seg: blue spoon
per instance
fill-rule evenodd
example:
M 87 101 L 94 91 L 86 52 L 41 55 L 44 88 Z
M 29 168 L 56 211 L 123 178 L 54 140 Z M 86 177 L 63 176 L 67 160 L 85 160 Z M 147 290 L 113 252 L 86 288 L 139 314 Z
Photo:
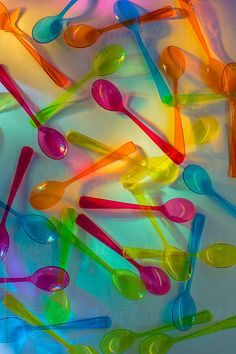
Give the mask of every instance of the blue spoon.
M 132 31 L 140 48 L 142 53 L 151 73 L 161 99 L 163 103 L 170 103 L 172 100 L 172 95 L 167 85 L 158 68 L 155 64 L 146 48 L 142 39 L 140 35 L 139 28 L 139 18 L 140 14 L 137 5 L 127 0 L 123 1 L 124 0 L 118 0 L 114 5 L 113 10 L 120 23 L 121 22 L 131 19 L 136 19 L 136 21 L 131 24 L 125 26 Z
M 187 166 L 184 170 L 183 175 L 183 179 L 187 187 L 193 192 L 199 194 L 205 194 L 217 199 L 223 207 L 227 210 L 234 216 L 236 216 L 236 208 L 233 204 L 228 201 L 214 190 L 211 179 L 209 175 L 206 170 L 199 166 L 199 165 L 192 164 Z
M 35 41 L 39 42 L 40 43 L 48 43 L 52 41 L 58 37 L 62 30 L 63 24 L 63 18 L 66 13 L 78 0 L 71 0 L 60 13 L 54 16 L 48 16 L 41 19 L 35 24 L 32 31 L 32 35 Z
M 29 332 L 36 330 L 56 330 L 75 329 L 79 330 L 88 329 L 102 329 L 111 328 L 112 323 L 110 317 L 105 316 L 103 317 L 98 317 L 78 320 L 65 323 L 50 325 L 34 326 L 27 323 L 21 319 L 17 317 L 7 317 L 0 319 L 0 343 L 11 343 L 16 341 L 29 334 Z
M 191 328 L 195 321 L 196 317 L 196 307 L 195 302 L 190 292 L 196 261 L 196 257 L 194 256 L 198 251 L 203 230 L 206 218 L 206 215 L 200 214 L 196 214 L 192 224 L 189 252 L 191 254 L 190 259 L 190 263 L 192 271 L 191 276 L 188 281 L 185 289 L 176 299 L 173 305 L 172 312 L 172 320 L 174 325 L 177 329 L 181 331 L 185 331 Z M 190 320 L 186 321 L 186 316 Z

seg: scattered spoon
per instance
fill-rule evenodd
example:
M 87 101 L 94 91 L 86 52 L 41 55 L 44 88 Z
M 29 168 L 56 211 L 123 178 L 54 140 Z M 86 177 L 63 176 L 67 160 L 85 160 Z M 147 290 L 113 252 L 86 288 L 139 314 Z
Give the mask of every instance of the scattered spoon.
M 68 77 L 53 66 L 34 49 L 28 42 L 23 39 L 22 33 L 12 22 L 8 11 L 1 1 L 0 4 L 0 29 L 10 33 L 15 36 L 15 37 L 25 48 L 33 57 L 42 68 L 47 74 L 55 83 L 57 85 L 61 87 L 68 87 L 71 82 Z
M 64 8 L 59 14 L 52 16 L 48 16 L 41 19 L 35 24 L 32 30 L 32 36 L 34 40 L 40 43 L 48 43 L 52 41 L 57 38 L 60 34 L 62 30 L 63 24 L 63 18 L 66 13 L 78 0 L 71 0 Z
M 130 300 L 139 300 L 143 298 L 145 292 L 145 288 L 143 283 L 141 279 L 134 273 L 130 271 L 122 269 L 114 269 L 94 252 L 83 242 L 74 235 L 67 229 L 67 234 L 60 234 L 61 238 L 65 238 L 65 242 L 69 237 L 69 239 L 73 246 L 77 248 L 83 252 L 100 265 L 111 274 L 113 284 L 117 291 L 124 297 Z M 57 218 L 53 217 L 51 219 L 54 224 L 58 227 L 62 224 Z M 66 231 L 66 226 L 64 226 L 64 227 Z
M 191 144 L 200 145 L 212 143 L 215 139 L 216 140 L 219 134 L 220 130 L 220 126 L 217 119 L 214 118 L 210 116 L 203 116 L 205 117 L 198 118 L 193 124 L 190 133 L 190 138 L 189 140 L 187 136 L 186 139 L 187 144 Z
M 62 323 L 67 322 L 71 314 L 71 310 L 70 301 L 67 295 L 64 290 L 59 290 L 51 295 L 47 297 L 47 298 L 44 305 L 44 311 L 46 319 L 49 324 L 58 323 Z
M 83 48 L 88 47 L 94 44 L 99 38 L 105 32 L 121 28 L 130 24 L 134 24 L 136 21 L 136 19 L 125 21 L 106 26 L 102 28 L 95 28 L 89 25 L 83 24 L 73 23 L 75 24 L 70 25 L 64 33 L 64 39 L 66 43 L 70 46 L 77 48 Z M 175 12 L 171 6 L 166 6 L 159 9 L 147 13 L 143 15 L 139 16 L 140 23 L 145 23 L 162 19 L 168 18 L 174 16 Z
M 71 184 L 79 179 L 88 175 L 108 165 L 121 159 L 126 156 L 135 152 L 136 151 L 136 147 L 132 142 L 128 142 L 102 159 L 98 161 L 89 167 L 79 173 L 73 177 L 63 182 L 59 181 L 45 181 L 34 187 L 30 194 L 29 200 L 32 207 L 36 209 L 41 210 L 47 209 L 55 205 L 60 201 L 64 194 L 66 188 Z
M 188 165 L 184 170 L 183 175 L 183 179 L 187 187 L 193 192 L 199 194 L 205 194 L 215 199 L 228 211 L 234 216 L 236 216 L 236 208 L 233 204 L 228 201 L 214 190 L 211 179 L 207 171 L 198 165 L 192 164 L 193 165 Z
M 107 110 L 125 114 L 147 134 L 153 141 L 173 162 L 177 164 L 181 164 L 184 160 L 185 156 L 174 147 L 164 140 L 150 129 L 137 118 L 129 111 L 124 106 L 122 95 L 116 86 L 110 82 L 106 80 L 101 79 L 94 82 L 92 86 L 92 94 L 94 98 L 98 105 Z
M 195 268 L 196 260 L 195 256 L 191 256 L 190 261 L 192 272 L 190 277 L 184 290 L 175 300 L 172 309 L 172 319 L 175 326 L 178 330 L 183 331 L 190 329 L 195 322 L 196 316 L 196 305 L 194 300 L 190 292 L 191 287 Z M 190 253 L 197 253 L 199 248 L 206 217 L 205 215 L 198 213 L 195 217 L 192 224 L 190 240 Z M 189 320 L 188 322 L 184 319 L 189 316 Z
M 68 146 L 66 141 L 63 135 L 53 128 L 41 125 L 39 121 L 38 121 L 26 102 L 23 97 L 16 85 L 10 77 L 5 69 L 3 65 L 0 65 L 0 81 L 13 96 L 17 100 L 21 106 L 31 118 L 36 125 L 38 129 L 38 142 L 42 152 L 50 158 L 57 160 L 64 158 L 66 155 L 68 150 Z
M 182 198 L 177 198 L 171 199 L 161 205 L 155 206 L 143 205 L 116 201 L 86 196 L 81 196 L 79 202 L 79 207 L 87 209 L 117 209 L 146 210 L 150 210 L 157 211 L 161 213 L 168 219 L 173 222 L 184 223 L 189 221 L 193 219 L 196 211 L 194 204 L 190 201 L 186 199 Z
M 140 274 L 140 277 L 143 281 L 147 290 L 151 293 L 157 295 L 162 295 L 166 294 L 170 290 L 171 284 L 169 279 L 165 272 L 161 269 L 157 267 L 151 266 L 143 266 L 138 263 L 129 257 L 128 261 L 135 267 L 136 267 Z M 77 218 L 76 223 L 87 232 L 104 244 L 122 257 L 124 258 L 123 255 L 122 248 L 115 242 L 101 229 L 91 220 L 84 214 L 80 214 Z
M 126 57 L 126 53 L 123 47 L 119 45 L 111 45 L 104 48 L 93 58 L 91 71 L 86 74 L 81 80 L 69 88 L 68 91 L 55 100 L 46 107 L 36 114 L 38 121 L 43 124 L 50 118 L 57 113 L 68 106 L 68 102 L 71 97 L 82 87 L 84 83 L 96 76 L 103 76 L 110 75 L 117 71 L 124 64 Z
M 163 103 L 170 103 L 173 99 L 170 91 L 163 77 L 158 68 L 155 64 L 146 48 L 146 47 L 140 35 L 139 28 L 139 18 L 140 16 L 138 8 L 136 4 L 129 1 L 119 0 L 115 2 L 113 9 L 115 15 L 119 21 L 119 22 L 126 21 L 131 19 L 135 19 L 136 21 L 130 24 L 126 25 L 127 28 L 131 30 L 139 46 L 145 60 L 148 66 L 161 99 Z
M 15 171 L 15 175 L 12 183 L 9 195 L 7 202 L 7 208 L 5 208 L 3 216 L 0 223 L 0 260 L 2 260 L 8 251 L 9 247 L 9 235 L 6 227 L 6 223 L 9 212 L 9 209 L 13 203 L 18 190 L 22 181 L 27 170 L 34 152 L 32 148 L 27 146 L 24 146 L 21 150 L 17 166 Z
M 49 267 L 44 267 L 39 269 L 34 273 L 30 276 L 24 277 L 18 278 L 20 277 L 14 278 L 0 278 L 0 283 L 4 283 L 25 282 L 30 282 L 36 286 L 37 287 L 45 291 L 52 292 L 60 290 L 66 288 L 69 283 L 69 274 L 63 269 L 58 267 L 52 266 L 47 266 Z

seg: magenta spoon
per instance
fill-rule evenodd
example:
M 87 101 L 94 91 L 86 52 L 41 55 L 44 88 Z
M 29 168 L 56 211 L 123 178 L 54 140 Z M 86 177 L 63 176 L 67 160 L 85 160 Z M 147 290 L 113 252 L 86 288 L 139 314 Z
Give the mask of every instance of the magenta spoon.
M 76 220 L 76 223 L 87 232 L 121 256 L 131 263 L 140 273 L 140 277 L 144 283 L 147 290 L 151 293 L 157 295 L 162 295 L 166 294 L 170 290 L 171 284 L 169 278 L 165 272 L 161 269 L 157 267 L 151 266 L 143 266 L 138 263 L 132 258 L 127 259 L 123 256 L 123 252 L 121 247 L 116 243 L 101 229 L 90 219 L 84 214 L 79 214 Z
M 9 235 L 6 226 L 6 222 L 9 212 L 9 211 L 14 200 L 23 178 L 26 172 L 32 157 L 34 151 L 31 147 L 25 146 L 24 146 L 21 151 L 20 155 L 16 169 L 14 178 L 12 184 L 7 202 L 7 207 L 4 212 L 0 225 L 0 260 L 5 256 L 8 250 L 9 246 Z
M 68 149 L 68 145 L 66 140 L 62 134 L 56 130 L 50 127 L 44 126 L 39 122 L 29 107 L 16 85 L 10 77 L 5 69 L 3 65 L 0 65 L 0 81 L 5 87 L 12 95 L 31 118 L 36 125 L 38 129 L 38 142 L 40 147 L 44 154 L 53 159 L 58 160 L 64 158 L 67 153 Z

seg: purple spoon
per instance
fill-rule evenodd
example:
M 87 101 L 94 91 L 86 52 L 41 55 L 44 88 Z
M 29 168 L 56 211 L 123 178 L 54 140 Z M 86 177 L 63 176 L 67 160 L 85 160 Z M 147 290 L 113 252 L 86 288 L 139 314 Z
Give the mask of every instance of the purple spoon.
M 25 146 L 24 146 L 21 151 L 20 155 L 16 169 L 15 174 L 10 191 L 7 203 L 7 207 L 4 212 L 0 225 L 0 260 L 5 256 L 8 250 L 9 246 L 9 235 L 6 226 L 6 222 L 9 212 L 9 211 L 14 200 L 23 178 L 26 172 L 32 157 L 34 151 L 31 147 Z
M 37 127 L 38 129 L 38 142 L 40 147 L 44 154 L 53 159 L 58 160 L 64 158 L 68 151 L 68 146 L 67 142 L 62 134 L 56 130 L 50 127 L 44 126 L 39 122 L 29 107 L 16 85 L 10 77 L 5 69 L 3 65 L 0 65 L 0 81 L 18 102 L 21 106 L 31 118 Z
M 171 284 L 169 278 L 165 272 L 161 269 L 157 267 L 151 266 L 143 266 L 138 263 L 130 257 L 127 259 L 123 256 L 123 252 L 121 247 L 116 243 L 101 229 L 90 219 L 84 214 L 79 214 L 76 220 L 76 223 L 87 232 L 121 256 L 131 263 L 135 267 L 136 267 L 140 274 L 140 277 L 144 283 L 147 290 L 151 293 L 157 295 L 162 295 L 166 294 L 170 290 Z
M 30 276 L 25 277 L 9 278 L 0 278 L 0 283 L 4 283 L 25 282 L 30 282 L 36 286 L 37 287 L 45 291 L 52 292 L 58 291 L 63 289 L 66 288 L 69 283 L 69 275 L 64 269 L 54 266 L 48 266 L 39 269 Z

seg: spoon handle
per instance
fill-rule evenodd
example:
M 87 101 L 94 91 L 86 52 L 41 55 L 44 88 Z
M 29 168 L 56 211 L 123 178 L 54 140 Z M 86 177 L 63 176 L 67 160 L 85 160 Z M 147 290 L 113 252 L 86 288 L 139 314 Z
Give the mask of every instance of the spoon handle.
M 164 252 L 161 250 L 147 249 L 139 248 L 127 247 L 123 247 L 123 256 L 126 258 L 133 257 L 131 258 L 146 259 L 151 259 L 156 258 L 161 261 L 162 261 L 163 256 Z
M 181 115 L 180 108 L 180 107 L 177 100 L 174 106 L 174 147 L 184 155 L 186 155 L 185 141 L 183 128 Z M 175 98 L 178 94 L 178 80 L 174 80 L 174 92 Z
M 16 278 L 0 278 L 0 282 L 1 284 L 4 283 L 9 283 L 24 282 L 30 282 L 30 277 L 18 277 Z
M 71 0 L 65 7 L 58 15 L 58 17 L 63 17 L 66 13 L 78 0 Z
M 5 209 L 3 217 L 1 223 L 5 223 L 6 220 L 10 209 L 23 178 L 27 170 L 34 152 L 34 151 L 31 147 L 25 146 L 24 146 L 21 151 L 20 155 L 16 169 L 14 178 L 12 184 L 7 202 L 7 204 L 8 208 Z
M 77 214 L 76 210 L 72 208 L 65 208 L 63 211 L 62 217 L 61 218 L 62 222 L 58 228 L 58 233 L 63 235 L 62 240 L 61 248 L 60 263 L 60 267 L 66 269 L 70 246 L 74 228 L 76 226 L 75 222 Z
M 184 161 L 185 157 L 185 156 L 174 147 L 170 144 L 164 140 L 150 129 L 138 119 L 130 112 L 124 108 L 123 111 L 124 114 L 128 115 L 131 120 L 141 128 L 153 141 L 174 163 L 179 165 L 180 164 Z
M 236 206 L 232 204 L 232 203 L 227 200 L 222 196 L 215 191 L 216 190 L 211 190 L 210 194 L 208 194 L 212 197 L 216 198 L 225 209 L 229 211 L 231 215 L 236 216 Z
M 34 327 L 31 329 L 36 330 L 45 330 L 52 329 L 56 330 L 67 329 L 75 329 L 79 330 L 86 329 L 104 329 L 111 328 L 112 324 L 111 318 L 107 316 L 102 316 L 100 317 L 99 317 L 84 319 L 72 321 L 65 323 L 56 324 L 50 325 L 46 325 Z

